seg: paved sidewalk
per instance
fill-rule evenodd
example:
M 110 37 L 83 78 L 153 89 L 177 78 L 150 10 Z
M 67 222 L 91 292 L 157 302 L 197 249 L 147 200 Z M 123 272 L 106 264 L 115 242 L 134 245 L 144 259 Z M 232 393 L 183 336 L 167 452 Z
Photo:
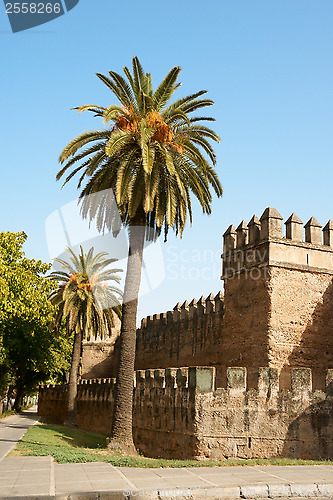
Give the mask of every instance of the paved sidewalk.
M 15 445 L 18 440 L 25 434 L 29 427 L 35 424 L 38 420 L 37 413 L 37 407 L 32 407 L 21 414 L 13 415 L 0 419 L 0 462 L 9 452 Z
M 60 464 L 54 464 L 52 457 L 4 457 L 0 462 L 0 499 L 11 498 L 38 499 L 51 498 L 93 500 L 109 498 L 115 500 L 143 498 L 158 499 L 168 498 L 183 499 L 196 499 L 213 498 L 217 499 L 262 498 L 317 498 L 333 499 L 333 466 L 324 465 L 306 466 L 265 466 L 223 467 L 215 468 L 207 467 L 174 469 L 176 468 L 145 469 L 122 467 L 115 467 L 106 463 Z M 36 415 L 26 413 L 2 420 L 0 435 L 8 449 L 23 435 L 26 429 L 36 421 Z
M 145 469 L 117 467 L 104 463 L 54 464 L 52 457 L 9 457 L 0 462 L 0 498 L 51 498 L 95 499 L 120 498 L 147 498 L 156 499 L 165 497 L 182 498 L 271 498 L 309 497 L 333 499 L 333 466 L 274 466 L 238 467 L 166 469 Z

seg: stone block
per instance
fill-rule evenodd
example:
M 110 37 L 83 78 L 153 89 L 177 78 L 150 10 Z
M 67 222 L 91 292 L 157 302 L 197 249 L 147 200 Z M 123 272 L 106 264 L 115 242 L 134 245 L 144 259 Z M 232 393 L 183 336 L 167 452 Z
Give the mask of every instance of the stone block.
M 331 219 L 330 219 L 323 229 L 323 244 L 327 246 L 333 246 L 333 220 Z
M 260 219 L 261 226 L 260 233 L 260 238 L 261 240 L 277 238 L 282 238 L 282 222 L 283 218 L 275 208 L 267 207 L 263 213 Z
M 286 238 L 295 241 L 303 241 L 303 226 L 302 228 L 303 223 L 299 217 L 294 213 L 292 213 L 292 214 L 285 223 L 286 227 Z
M 243 220 L 239 225 L 236 230 L 236 248 L 241 248 L 247 244 L 248 242 L 248 228 L 246 222 Z
M 227 252 L 236 248 L 236 230 L 234 226 L 230 225 L 225 233 L 224 232 L 223 239 L 224 243 L 223 248 L 223 252 Z
M 273 368 L 259 368 L 258 372 L 258 393 L 260 397 L 271 398 L 276 397 L 279 391 L 279 381 L 278 370 Z
M 312 392 L 312 374 L 310 368 L 295 368 L 291 370 L 291 387 L 292 391 L 296 393 L 301 392 Z
M 249 244 L 253 244 L 259 241 L 260 237 L 260 222 L 257 216 L 255 215 L 254 215 L 248 224 L 248 242 Z
M 189 387 L 192 391 L 195 390 L 202 393 L 214 391 L 215 387 L 215 367 L 190 367 L 188 370 L 188 383 Z
M 305 227 L 305 241 L 316 245 L 321 245 L 322 243 L 322 234 L 321 229 L 322 227 L 320 223 L 313 217 L 311 217 L 304 227 Z
M 238 367 L 228 367 L 227 370 L 227 387 L 230 391 L 232 393 L 245 391 L 247 387 L 247 369 Z

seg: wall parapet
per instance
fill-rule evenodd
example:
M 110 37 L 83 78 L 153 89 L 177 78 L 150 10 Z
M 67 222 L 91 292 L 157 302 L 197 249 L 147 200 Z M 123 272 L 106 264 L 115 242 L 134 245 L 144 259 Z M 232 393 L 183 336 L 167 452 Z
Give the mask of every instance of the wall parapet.
M 304 226 L 305 233 L 303 239 L 302 228 L 303 223 L 299 217 L 294 213 L 286 220 L 285 225 L 286 226 L 285 235 L 283 235 L 283 218 L 275 208 L 267 207 L 259 219 L 256 215 L 252 217 L 248 224 L 243 220 L 236 229 L 231 224 L 223 235 L 224 243 L 224 252 L 232 251 L 237 248 L 242 248 L 249 245 L 253 245 L 269 239 L 285 239 L 306 244 L 311 244 L 317 246 L 329 247 L 333 250 L 333 219 L 329 220 L 322 230 L 321 224 L 312 216 Z
M 261 278 L 267 279 L 267 272 L 268 266 L 275 266 L 289 268 L 304 271 L 333 273 L 333 220 L 330 219 L 323 229 L 320 223 L 312 216 L 304 226 L 304 238 L 303 234 L 303 222 L 294 212 L 285 222 L 286 230 L 284 235 L 282 230 L 283 218 L 275 208 L 267 207 L 259 219 L 254 215 L 248 224 L 243 220 L 236 230 L 232 224 L 223 235 L 223 265 L 222 278 L 226 280 L 249 271 L 255 273 L 249 277 L 255 280 Z
M 213 365 L 221 349 L 224 311 L 224 298 L 222 292 L 218 292 L 215 296 L 211 294 L 198 300 L 194 299 L 190 302 L 186 301 L 182 304 L 177 303 L 172 311 L 153 315 L 143 319 L 141 323 L 141 328 L 137 329 L 136 350 L 136 369 L 163 368 L 170 366 L 178 367 L 196 365 Z
M 281 390 L 279 386 L 279 374 L 275 368 L 259 368 L 256 387 L 249 387 L 246 367 L 230 367 L 226 369 L 226 384 L 216 388 L 216 367 L 189 367 L 154 370 L 141 370 L 136 372 L 133 405 L 133 431 L 135 443 L 139 450 L 149 456 L 172 458 L 205 458 L 289 456 L 301 458 L 323 458 L 331 456 L 333 449 L 332 431 L 333 425 L 333 370 L 326 370 L 326 391 L 312 391 L 312 371 L 307 368 L 295 368 L 291 370 L 290 386 Z M 114 405 L 115 384 L 113 379 L 82 381 L 78 384 L 77 413 L 79 427 L 107 434 L 110 432 Z M 65 419 L 64 411 L 67 386 L 45 386 L 40 388 L 38 414 L 43 417 L 61 422 Z
M 186 300 L 183 304 L 178 303 L 174 306 L 173 310 L 162 313 L 149 316 L 141 320 L 141 327 L 136 331 L 138 336 L 143 329 L 152 326 L 160 326 L 161 324 L 165 325 L 191 318 L 195 316 L 200 316 L 214 312 L 223 311 L 223 296 L 222 292 L 218 292 L 215 297 L 212 293 L 206 298 L 202 296 L 199 300 L 193 299 L 190 303 Z
M 137 370 L 134 375 L 133 387 L 149 389 L 158 388 L 162 389 L 169 388 L 175 389 L 184 388 L 201 392 L 214 392 L 223 389 L 232 392 L 244 393 L 250 391 L 257 391 L 258 395 L 269 394 L 271 398 L 286 392 L 298 394 L 315 392 L 312 385 L 313 371 L 309 368 L 290 368 L 290 384 L 286 386 L 285 380 L 277 368 L 265 367 L 259 367 L 257 371 L 256 384 L 253 383 L 253 369 L 251 369 L 252 380 L 250 385 L 248 378 L 248 369 L 244 367 L 226 367 L 225 372 L 225 377 L 221 376 L 219 380 L 225 380 L 224 384 L 216 385 L 216 368 L 211 366 L 199 366 L 197 367 L 189 367 L 158 369 Z M 91 388 L 95 391 L 102 387 L 109 387 L 113 390 L 116 384 L 116 378 L 101 379 L 81 379 L 78 383 L 78 390 L 82 391 L 86 388 Z M 50 400 L 64 394 L 67 390 L 67 384 L 59 385 L 46 384 L 40 386 L 40 392 L 46 391 Z M 333 369 L 327 369 L 325 373 L 325 383 L 326 391 L 318 391 L 333 397 Z

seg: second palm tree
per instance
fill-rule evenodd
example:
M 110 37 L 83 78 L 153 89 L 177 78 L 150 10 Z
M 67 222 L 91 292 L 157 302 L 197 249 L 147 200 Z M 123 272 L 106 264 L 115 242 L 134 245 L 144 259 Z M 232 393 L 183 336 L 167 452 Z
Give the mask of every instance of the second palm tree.
M 60 270 L 52 272 L 49 277 L 52 280 L 58 282 L 59 286 L 50 295 L 51 302 L 58 307 L 55 322 L 56 331 L 60 326 L 61 320 L 65 320 L 68 334 L 74 334 L 74 338 L 71 367 L 69 377 L 65 425 L 76 426 L 76 404 L 78 373 L 83 339 L 98 336 L 102 338 L 111 335 L 111 330 L 114 326 L 114 314 L 121 318 L 121 308 L 120 299 L 122 294 L 120 290 L 111 283 L 119 283 L 121 279 L 117 273 L 122 269 L 109 269 L 110 264 L 114 263 L 117 259 L 107 259 L 105 252 L 94 255 L 94 248 L 90 249 L 86 255 L 80 246 L 80 254 L 76 255 L 72 248 L 67 248 L 70 257 L 69 261 L 58 259 L 54 259 L 61 266 Z

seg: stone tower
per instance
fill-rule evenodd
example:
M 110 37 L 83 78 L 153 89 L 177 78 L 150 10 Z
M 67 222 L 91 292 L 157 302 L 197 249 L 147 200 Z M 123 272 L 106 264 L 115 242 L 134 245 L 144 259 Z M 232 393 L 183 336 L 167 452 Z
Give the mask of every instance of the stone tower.
M 111 336 L 107 338 L 102 339 L 98 337 L 83 341 L 82 356 L 81 361 L 82 365 L 81 372 L 81 378 L 86 379 L 102 378 L 116 376 L 118 359 L 117 354 L 117 343 L 120 333 L 121 323 L 118 317 L 114 313 L 114 326 L 111 331 Z
M 224 234 L 223 265 L 223 277 L 225 281 L 224 358 L 234 365 L 251 367 L 266 366 L 278 368 L 287 387 L 291 367 L 312 367 L 314 376 L 314 387 L 320 389 L 324 388 L 324 371 L 333 366 L 333 220 L 329 221 L 323 229 L 313 216 L 305 225 L 305 237 L 303 238 L 302 221 L 293 213 L 285 223 L 286 230 L 283 236 L 282 218 L 276 209 L 268 207 L 259 220 L 255 215 L 247 225 L 243 220 L 236 230 L 232 224 Z

